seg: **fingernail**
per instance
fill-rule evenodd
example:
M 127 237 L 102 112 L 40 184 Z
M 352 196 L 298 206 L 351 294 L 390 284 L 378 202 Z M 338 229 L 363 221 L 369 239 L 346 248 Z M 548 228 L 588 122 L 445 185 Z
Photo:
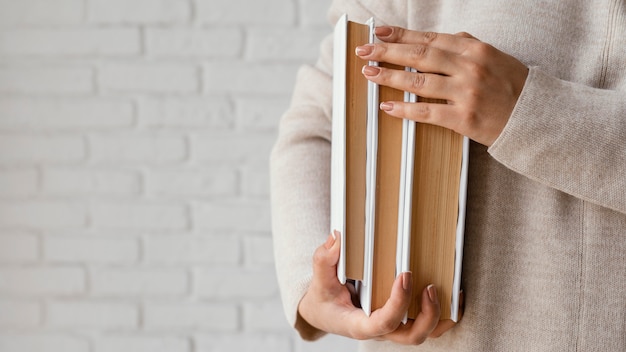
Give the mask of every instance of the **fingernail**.
M 384 111 L 391 111 L 393 108 L 393 104 L 389 102 L 384 102 L 380 104 L 380 109 Z
M 370 54 L 373 52 L 373 48 L 374 48 L 372 44 L 367 44 L 365 45 L 356 47 L 355 51 L 358 56 L 365 56 Z
M 437 292 L 435 286 L 431 284 L 427 288 L 428 296 L 432 303 L 438 303 L 438 299 Z
M 333 239 L 337 240 L 335 239 L 340 236 L 340 232 L 339 231 L 335 229 L 335 230 L 332 231 L 331 234 L 333 237 Z
M 392 27 L 382 26 L 380 27 L 376 27 L 375 29 L 375 33 L 377 37 L 386 37 L 390 36 L 393 32 L 393 28 Z
M 410 272 L 404 272 L 402 275 L 402 285 L 404 290 L 407 291 L 411 288 L 412 284 L 412 273 Z
M 334 234 L 330 234 L 327 239 L 326 244 L 325 242 L 324 246 L 326 249 L 330 249 L 333 245 L 334 244 L 336 239 L 335 238 L 333 235 Z
M 366 75 L 367 76 L 375 76 L 379 74 L 381 69 L 375 66 L 366 66 L 368 65 L 362 67 L 362 73 Z

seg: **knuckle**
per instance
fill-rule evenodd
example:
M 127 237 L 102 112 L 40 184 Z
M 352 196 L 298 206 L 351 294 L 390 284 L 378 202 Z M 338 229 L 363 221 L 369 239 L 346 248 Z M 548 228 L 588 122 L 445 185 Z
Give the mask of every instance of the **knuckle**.
M 417 73 L 412 75 L 410 83 L 410 87 L 414 90 L 419 90 L 423 88 L 426 82 L 426 76 L 421 73 Z
M 414 60 L 421 60 L 425 55 L 426 57 L 427 51 L 428 51 L 427 46 L 418 44 L 412 46 L 409 53 L 410 58 Z
M 326 257 L 324 249 L 320 247 L 314 252 L 312 260 L 314 265 L 317 266 L 322 265 L 325 261 Z
M 438 33 L 428 31 L 430 32 L 424 32 L 423 35 L 423 39 L 425 43 L 430 43 L 434 41 L 438 37 Z
M 480 41 L 476 41 L 476 42 L 472 44 L 472 50 L 474 55 L 481 59 L 489 58 L 489 57 L 493 56 L 493 50 L 494 48 L 490 45 L 486 43 Z
M 431 112 L 429 107 L 428 104 L 416 104 L 412 106 L 410 113 L 410 114 L 422 122 L 429 122 L 431 119 Z

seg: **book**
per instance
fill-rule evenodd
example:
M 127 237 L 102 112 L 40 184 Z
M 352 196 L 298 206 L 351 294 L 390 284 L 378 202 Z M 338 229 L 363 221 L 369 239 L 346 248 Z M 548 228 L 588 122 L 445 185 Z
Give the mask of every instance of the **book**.
M 419 123 L 391 116 L 379 109 L 379 101 L 396 101 L 445 103 L 370 82 L 361 73 L 363 65 L 378 65 L 395 69 L 416 70 L 382 63 L 364 61 L 355 55 L 355 47 L 375 42 L 373 18 L 363 24 L 350 21 L 345 14 L 337 23 L 334 34 L 334 59 L 331 167 L 331 230 L 338 230 L 341 235 L 341 251 L 337 271 L 338 278 L 344 284 L 349 280 L 354 281 L 362 309 L 368 314 L 383 306 L 389 297 L 395 277 L 405 271 L 413 272 L 413 297 L 406 317 L 412 319 L 419 315 L 421 292 L 430 283 L 437 287 L 442 319 L 458 320 L 461 267 L 462 260 L 469 151 L 469 139 L 455 132 L 438 126 Z

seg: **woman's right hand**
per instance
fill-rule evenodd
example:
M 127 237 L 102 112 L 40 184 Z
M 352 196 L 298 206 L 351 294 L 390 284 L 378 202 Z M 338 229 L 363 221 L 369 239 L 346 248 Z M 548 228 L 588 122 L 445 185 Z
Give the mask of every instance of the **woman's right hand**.
M 372 312 L 369 317 L 358 307 L 353 304 L 353 294 L 349 289 L 350 285 L 342 285 L 337 278 L 337 266 L 339 259 L 340 246 L 339 235 L 336 231 L 334 236 L 330 235 L 326 243 L 316 249 L 313 259 L 313 278 L 310 287 L 298 306 L 298 312 L 301 318 L 314 327 L 326 332 L 362 340 L 368 339 L 387 340 L 403 344 L 421 344 L 430 336 L 436 338 L 455 325 L 450 320 L 440 321 L 440 308 L 435 287 L 431 285 L 425 288 L 421 296 L 421 313 L 413 320 L 409 320 L 407 324 L 401 324 L 410 303 L 412 284 L 412 276 L 410 272 L 403 273 L 397 277 L 393 285 L 390 297 L 383 307 Z

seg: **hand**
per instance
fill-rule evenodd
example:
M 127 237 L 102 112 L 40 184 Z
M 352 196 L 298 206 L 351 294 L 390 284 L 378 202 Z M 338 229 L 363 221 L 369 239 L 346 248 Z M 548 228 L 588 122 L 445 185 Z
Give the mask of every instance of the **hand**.
M 440 322 L 440 308 L 435 287 L 431 285 L 423 290 L 421 304 L 421 312 L 415 320 L 411 320 L 405 325 L 401 324 L 402 320 L 410 302 L 411 288 L 411 273 L 404 273 L 398 276 L 393 285 L 391 296 L 383 307 L 374 311 L 369 317 L 359 308 L 353 304 L 353 297 L 348 285 L 344 286 L 338 281 L 336 273 L 340 247 L 339 235 L 336 231 L 334 236 L 330 236 L 324 245 L 318 247 L 314 255 L 313 264 L 313 277 L 311 285 L 299 305 L 298 310 L 301 317 L 310 325 L 323 331 L 357 339 L 371 339 L 388 340 L 404 344 L 421 344 L 428 336 L 438 337 L 455 324 L 448 320 Z
M 419 73 L 412 73 L 388 68 L 365 66 L 362 71 L 366 78 L 376 83 L 414 93 L 422 97 L 447 100 L 448 104 L 391 102 L 381 102 L 381 108 L 393 116 L 407 118 L 420 122 L 438 125 L 451 129 L 489 147 L 495 141 L 504 128 L 522 91 L 529 69 L 515 58 L 498 50 L 466 33 L 461 33 L 454 35 L 429 32 L 420 32 L 394 27 L 377 27 L 375 33 L 382 43 L 364 45 L 357 48 L 357 55 L 364 59 L 415 68 Z

